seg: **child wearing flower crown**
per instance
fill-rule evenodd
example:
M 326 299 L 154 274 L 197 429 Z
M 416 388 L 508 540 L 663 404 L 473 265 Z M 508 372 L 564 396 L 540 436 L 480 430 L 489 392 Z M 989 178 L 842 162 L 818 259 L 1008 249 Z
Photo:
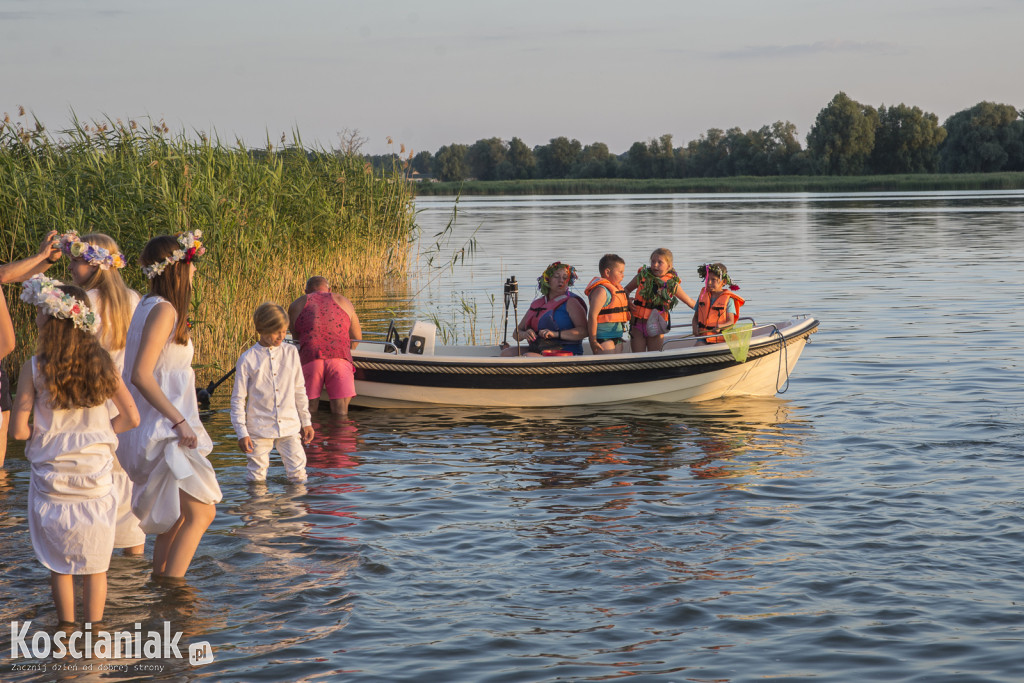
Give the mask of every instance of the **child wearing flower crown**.
M 670 312 L 678 299 L 692 309 L 696 303 L 682 288 L 680 279 L 673 266 L 673 256 L 671 251 L 665 248 L 660 248 L 653 251 L 650 258 L 650 265 L 641 267 L 634 278 L 627 284 L 624 290 L 627 296 L 635 290 L 636 294 L 630 304 L 631 319 L 630 332 L 631 348 L 632 352 L 659 351 L 663 348 L 664 334 L 669 328 Z
M 284 465 L 287 477 L 294 482 L 306 481 L 306 458 L 303 445 L 308 445 L 314 436 L 301 361 L 297 350 L 292 344 L 283 344 L 289 325 L 289 318 L 284 308 L 276 304 L 265 302 L 256 309 L 252 320 L 260 340 L 238 358 L 231 401 L 231 420 L 237 434 L 239 447 L 247 456 L 247 481 L 265 482 L 271 450 L 276 447 Z
M 96 622 L 102 620 L 106 596 L 106 575 L 113 546 L 117 503 L 111 477 L 117 434 L 140 424 L 136 406 L 110 358 L 94 334 L 99 318 L 90 308 L 84 290 L 38 275 L 25 282 L 21 299 L 37 306 L 38 352 L 21 368 L 11 423 L 14 439 L 29 439 L 24 452 L 31 466 L 28 506 L 29 530 L 36 556 L 51 572 L 51 589 L 59 621 L 69 623 L 75 622 L 74 575 L 83 575 L 84 622 Z M 112 401 L 118 413 L 112 420 L 107 401 Z
M 139 408 L 143 425 L 124 434 L 117 449 L 118 458 L 130 477 L 134 488 L 132 507 L 144 532 L 156 534 L 153 556 L 153 577 L 183 578 L 203 536 L 215 516 L 215 504 L 221 500 L 221 491 L 207 456 L 213 445 L 199 418 L 194 375 L 191 365 L 194 353 L 187 317 L 197 259 L 205 252 L 199 231 L 176 236 L 156 236 L 146 244 L 140 257 L 143 272 L 149 280 L 149 292 L 138 305 L 127 332 L 124 375 Z
M 699 276 L 704 280 L 705 284 L 700 292 L 692 321 L 692 332 L 694 336 L 703 337 L 706 343 L 711 344 L 725 341 L 724 337 L 717 333 L 737 322 L 741 306 L 745 303 L 743 298 L 733 292 L 740 287 L 733 283 L 723 263 L 702 264 L 697 270 Z
M 97 335 L 102 345 L 110 354 L 119 374 L 123 373 L 125 340 L 130 320 L 140 300 L 139 294 L 125 285 L 119 271 L 126 263 L 116 242 L 110 236 L 100 233 L 87 234 L 80 237 L 75 231 L 61 235 L 59 243 L 61 251 L 70 258 L 69 270 L 74 284 L 85 290 L 93 309 L 99 314 L 101 323 Z M 119 500 L 118 515 L 114 548 L 122 548 L 125 555 L 140 555 L 144 552 L 145 534 L 131 508 L 132 490 L 131 479 L 115 459 L 113 477 Z

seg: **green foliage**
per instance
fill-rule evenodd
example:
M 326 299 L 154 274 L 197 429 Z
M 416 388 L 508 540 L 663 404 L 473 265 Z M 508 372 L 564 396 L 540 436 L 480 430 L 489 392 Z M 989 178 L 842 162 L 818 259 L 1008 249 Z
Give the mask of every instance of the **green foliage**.
M 419 195 L 513 195 L 580 194 L 671 193 L 868 192 L 908 192 L 915 191 L 1024 189 L 1024 173 L 1004 173 L 967 174 L 917 174 L 850 176 L 814 176 L 806 175 L 710 178 L 646 179 L 615 178 L 611 179 L 537 179 L 526 181 L 443 183 L 424 183 L 419 189 Z
M 875 173 L 934 173 L 939 169 L 939 146 L 946 137 L 947 130 L 939 125 L 937 115 L 923 112 L 920 108 L 901 104 L 886 108 L 883 104 L 878 110 L 878 125 L 875 135 L 875 141 L 869 164 L 871 170 Z
M 1017 171 L 1024 170 L 1024 122 L 1019 111 L 1010 105 L 982 102 L 971 108 L 955 113 L 946 120 L 945 127 L 948 135 L 941 149 L 942 156 L 941 167 L 943 171 L 955 173 L 974 172 Z
M 412 191 L 397 166 L 388 174 L 375 174 L 359 155 L 304 149 L 297 131 L 290 145 L 255 151 L 228 146 L 202 133 L 198 141 L 170 134 L 165 124 L 110 121 L 88 124 L 74 120 L 71 127 L 52 139 L 39 122 L 11 121 L 9 116 L 0 125 L 0 222 L 6 261 L 28 256 L 48 230 L 107 233 L 117 241 L 131 264 L 152 236 L 201 228 L 209 252 L 199 271 L 193 322 L 198 357 L 222 367 L 233 364 L 238 350 L 251 339 L 251 313 L 265 299 L 286 304 L 299 294 L 304 280 L 313 274 L 326 275 L 339 287 L 381 284 L 405 275 L 415 227 Z M 130 265 L 122 273 L 130 286 L 145 293 L 149 286 L 137 267 Z M 32 338 L 27 308 L 16 301 L 20 339 Z M 63 260 L 51 273 L 56 277 L 67 277 Z
M 442 181 L 450 182 L 463 180 L 469 177 L 469 167 L 467 161 L 468 146 L 455 143 L 441 147 L 434 156 L 434 173 Z
M 830 175 L 856 175 L 865 171 L 875 143 L 875 132 L 878 122 L 878 115 L 873 107 L 862 105 L 840 91 L 818 115 L 807 137 L 808 149 L 816 161 L 820 172 Z

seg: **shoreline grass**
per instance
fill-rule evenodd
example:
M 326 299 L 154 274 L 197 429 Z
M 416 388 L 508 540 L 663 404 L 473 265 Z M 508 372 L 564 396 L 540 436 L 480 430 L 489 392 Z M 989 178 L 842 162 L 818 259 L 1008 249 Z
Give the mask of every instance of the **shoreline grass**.
M 1000 173 L 878 175 L 870 176 L 746 176 L 715 178 L 651 179 L 538 179 L 514 181 L 498 181 L 428 182 L 416 183 L 416 193 L 420 196 L 483 195 L 639 194 L 648 193 L 759 193 L 804 192 L 809 193 L 1003 190 L 1024 189 L 1024 172 Z
M 416 233 L 413 191 L 396 166 L 392 173 L 374 173 L 361 157 L 303 148 L 298 132 L 278 149 L 254 150 L 229 146 L 200 133 L 198 141 L 169 133 L 165 124 L 110 121 L 85 125 L 77 120 L 54 139 L 38 121 L 30 122 L 0 121 L 0 232 L 4 240 L 0 256 L 6 262 L 32 254 L 47 230 L 107 233 L 117 241 L 130 264 L 121 272 L 129 286 L 144 294 L 149 287 L 136 262 L 143 245 L 153 236 L 201 228 L 208 251 L 195 280 L 196 299 L 191 311 L 198 373 L 202 380 L 233 366 L 238 352 L 253 341 L 251 313 L 263 300 L 287 304 L 301 293 L 305 279 L 314 274 L 328 277 L 336 289 L 383 286 L 395 278 L 405 279 L 410 265 L 410 249 Z M 32 311 L 19 300 L 17 287 L 6 289 L 19 343 L 11 364 L 30 356 L 35 336 Z M 47 274 L 68 281 L 67 261 L 63 259 Z

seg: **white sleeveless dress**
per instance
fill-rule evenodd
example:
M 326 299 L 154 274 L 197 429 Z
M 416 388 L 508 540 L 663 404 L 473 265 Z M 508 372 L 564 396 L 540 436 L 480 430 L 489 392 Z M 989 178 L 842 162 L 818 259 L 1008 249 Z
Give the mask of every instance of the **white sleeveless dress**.
M 131 480 L 116 458 L 113 464 L 112 475 L 114 491 L 118 501 L 117 517 L 114 540 L 114 548 L 129 548 L 145 544 L 145 534 L 140 527 L 138 519 L 131 510 L 132 488 Z M 112 351 L 107 349 L 119 373 L 123 375 L 125 349 Z M 93 289 L 86 292 L 93 310 L 97 310 L 102 297 L 98 289 Z M 138 293 L 129 289 L 129 318 L 132 316 L 140 300 Z M 95 335 L 102 341 L 103 321 L 101 315 L 101 324 Z M 116 411 L 110 403 L 112 414 L 116 416 Z
M 53 409 L 50 404 L 51 397 L 33 356 L 32 365 L 35 394 L 32 435 L 24 451 L 32 469 L 27 503 L 30 535 L 36 556 L 45 567 L 60 574 L 84 575 L 107 572 L 113 547 L 117 500 L 112 487 L 111 469 L 118 440 L 111 427 L 107 402 L 91 408 Z
M 145 324 L 154 307 L 167 300 L 152 294 L 143 298 L 133 316 L 127 335 L 124 377 L 140 413 L 140 426 L 121 434 L 117 456 L 133 483 L 132 509 L 146 533 L 160 534 L 169 530 L 180 517 L 179 490 L 186 492 L 201 502 L 211 504 L 220 502 L 222 495 L 212 466 L 206 457 L 212 449 L 212 443 L 199 418 L 194 372 L 191 366 L 194 350 L 191 340 L 185 345 L 174 344 L 173 335 L 168 338 L 155 365 L 154 376 L 161 389 L 183 416 L 198 438 L 198 449 L 185 449 L 178 445 L 178 435 L 172 428 L 172 423 L 151 405 L 130 382 L 131 370 L 138 352 Z

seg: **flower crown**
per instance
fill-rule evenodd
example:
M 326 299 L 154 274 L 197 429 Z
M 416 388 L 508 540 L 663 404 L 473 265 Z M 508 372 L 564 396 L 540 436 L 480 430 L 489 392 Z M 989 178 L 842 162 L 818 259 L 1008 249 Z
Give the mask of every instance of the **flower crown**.
M 578 277 L 577 271 L 573 266 L 559 262 L 554 262 L 546 268 L 542 275 L 537 278 L 538 288 L 542 295 L 546 296 L 550 290 L 550 286 L 549 282 L 552 275 L 559 270 L 563 268 L 568 270 L 569 276 L 569 285 L 570 287 L 577 281 Z
M 62 252 L 70 257 L 81 258 L 90 264 L 106 270 L 112 267 L 116 269 L 123 268 L 126 264 L 125 260 L 120 253 L 112 252 L 105 248 L 88 242 L 83 242 L 76 231 L 71 231 L 62 235 L 59 240 L 59 247 Z
M 19 299 L 25 302 L 39 307 L 52 317 L 60 319 L 71 319 L 76 327 L 90 334 L 96 334 L 100 324 L 100 316 L 88 306 L 73 296 L 59 289 L 61 282 L 47 277 L 42 274 L 37 274 L 23 283 L 23 289 Z
M 740 289 L 739 285 L 734 284 L 727 272 L 726 267 L 719 262 L 714 264 L 703 264 L 697 268 L 698 275 L 706 282 L 710 274 L 720 278 L 723 282 L 730 290 L 735 291 Z
M 201 242 L 202 230 L 179 233 L 176 238 L 181 248 L 176 250 L 162 261 L 143 267 L 142 270 L 148 279 L 153 279 L 159 275 L 169 266 L 179 261 L 187 263 L 195 262 L 207 251 Z

